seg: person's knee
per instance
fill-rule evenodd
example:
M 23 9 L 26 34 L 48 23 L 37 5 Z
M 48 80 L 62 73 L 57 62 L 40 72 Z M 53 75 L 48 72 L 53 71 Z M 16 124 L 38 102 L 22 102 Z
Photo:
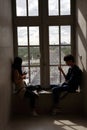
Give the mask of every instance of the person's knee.
M 57 89 L 56 87 L 52 89 L 53 94 L 56 94 L 58 91 L 58 87 Z

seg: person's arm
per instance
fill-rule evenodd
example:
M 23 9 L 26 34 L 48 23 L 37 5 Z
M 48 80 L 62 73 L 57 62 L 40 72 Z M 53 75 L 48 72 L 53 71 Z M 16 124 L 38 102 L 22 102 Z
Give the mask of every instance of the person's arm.
M 19 74 L 18 70 L 14 70 L 14 82 L 17 84 L 19 84 L 23 81 L 24 77 L 23 76 Z
M 75 67 L 74 67 L 68 77 L 67 83 L 70 85 L 77 85 L 78 86 L 79 77 L 80 75 L 78 69 Z
M 23 80 L 24 79 L 26 78 L 26 74 L 28 73 L 24 72 L 21 76 Z
M 61 67 L 62 66 L 58 66 L 59 71 L 60 71 L 63 75 L 66 80 L 66 75 Z

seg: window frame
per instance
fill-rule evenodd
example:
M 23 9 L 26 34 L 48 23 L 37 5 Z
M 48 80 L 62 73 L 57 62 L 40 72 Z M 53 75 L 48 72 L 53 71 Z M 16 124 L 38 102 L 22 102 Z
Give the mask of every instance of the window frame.
M 71 52 L 75 57 L 76 52 L 75 50 L 76 46 L 75 41 L 75 0 L 71 0 L 71 15 L 64 15 L 52 16 L 48 16 L 48 1 L 46 0 L 38 0 L 39 4 L 38 3 L 39 7 L 39 16 L 16 16 L 16 0 L 12 1 L 12 6 L 13 22 L 13 33 L 14 47 L 13 45 L 14 51 L 14 56 L 17 56 L 18 54 L 17 46 L 18 48 L 17 41 L 17 27 L 24 26 L 28 26 L 26 27 L 33 26 L 39 26 L 40 28 L 40 32 L 39 30 L 40 36 L 40 41 L 41 45 L 40 46 L 40 50 L 42 53 L 43 61 L 41 58 L 41 66 L 42 66 L 40 74 L 43 75 L 44 72 L 44 76 L 43 81 L 41 77 L 41 85 L 45 86 L 49 85 L 50 81 L 49 76 L 49 46 L 48 30 L 48 26 L 61 26 L 65 25 L 64 26 L 68 25 L 71 26 Z M 60 0 L 59 0 L 59 2 L 60 4 Z M 60 10 L 60 5 L 59 8 Z M 25 0 L 27 1 L 29 0 Z M 44 44 L 45 42 L 45 46 Z M 45 53 L 46 51 L 46 55 Z M 48 76 L 47 74 L 48 72 Z M 28 10 L 28 7 L 27 8 Z M 61 78 L 60 79 L 61 81 Z

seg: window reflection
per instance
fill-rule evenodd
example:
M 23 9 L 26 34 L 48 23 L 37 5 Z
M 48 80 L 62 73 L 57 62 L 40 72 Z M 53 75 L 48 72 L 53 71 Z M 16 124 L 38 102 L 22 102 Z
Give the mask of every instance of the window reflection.
M 30 45 L 39 45 L 39 27 L 29 27 L 29 41 Z
M 31 16 L 38 16 L 38 0 L 28 0 L 28 15 Z
M 71 14 L 70 1 L 71 0 L 60 0 L 60 15 L 70 15 Z
M 70 26 L 61 26 L 61 44 L 64 45 L 71 44 L 71 30 Z
M 28 45 L 27 30 L 27 27 L 17 27 L 17 31 L 18 39 L 18 45 L 23 46 Z
M 58 71 L 58 67 L 56 66 L 51 66 L 50 69 L 50 84 L 58 84 L 60 80 L 60 73 Z
M 71 46 L 61 46 L 61 63 L 64 64 L 65 64 L 64 60 L 63 59 L 65 55 L 71 54 Z
M 33 85 L 41 84 L 40 83 L 40 67 L 30 67 L 30 75 L 31 75 L 30 79 L 30 83 Z
M 39 65 L 40 65 L 40 51 L 39 47 L 30 47 L 30 65 L 34 65 L 32 66 L 36 65 L 34 66 Z
M 18 56 L 22 58 L 23 62 L 22 65 L 27 66 L 28 66 L 28 47 L 18 47 Z
M 59 10 L 58 7 L 59 9 L 58 3 L 59 5 L 58 0 L 48 0 L 48 8 L 49 16 L 54 15 L 59 15 Z
M 26 11 L 27 13 L 26 6 L 26 0 L 16 0 L 16 15 L 19 16 L 27 16 L 27 14 Z
M 49 45 L 58 45 L 59 43 L 59 27 L 57 26 L 49 26 Z
M 58 65 L 59 61 L 59 47 L 55 46 L 50 46 L 49 50 L 50 54 L 49 57 L 50 55 L 50 65 Z

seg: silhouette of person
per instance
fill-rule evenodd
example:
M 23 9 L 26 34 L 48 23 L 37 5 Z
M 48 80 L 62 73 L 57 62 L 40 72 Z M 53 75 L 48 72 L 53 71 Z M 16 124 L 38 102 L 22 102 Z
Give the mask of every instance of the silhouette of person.
M 30 102 L 31 110 L 32 110 L 32 114 L 35 116 L 37 116 L 37 113 L 35 109 L 35 105 L 36 99 L 38 96 L 35 92 L 28 88 L 28 85 L 27 87 L 24 81 L 24 80 L 26 77 L 26 73 L 24 73 L 26 72 L 22 73 L 22 59 L 20 57 L 16 57 L 14 60 L 14 63 L 12 65 L 13 78 L 14 84 L 15 82 L 15 86 L 16 94 L 17 94 L 22 97 L 27 98 L 29 98 Z
M 58 109 L 57 108 L 59 102 L 60 94 L 65 91 L 70 92 L 74 92 L 79 88 L 77 87 L 81 84 L 82 76 L 82 72 L 80 68 L 75 64 L 75 60 L 73 56 L 70 54 L 68 56 L 67 54 L 64 58 L 64 60 L 68 66 L 70 66 L 68 70 L 67 74 L 65 74 L 62 68 L 60 67 L 62 66 L 58 66 L 59 71 L 62 73 L 65 79 L 65 82 L 62 83 L 57 85 L 51 85 L 52 89 L 53 97 L 53 113 L 55 113 L 56 114 Z

